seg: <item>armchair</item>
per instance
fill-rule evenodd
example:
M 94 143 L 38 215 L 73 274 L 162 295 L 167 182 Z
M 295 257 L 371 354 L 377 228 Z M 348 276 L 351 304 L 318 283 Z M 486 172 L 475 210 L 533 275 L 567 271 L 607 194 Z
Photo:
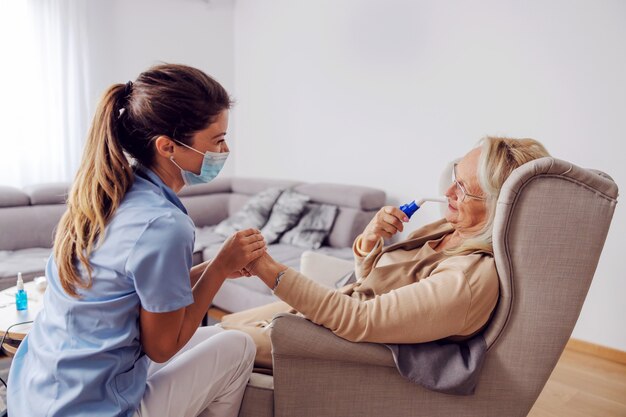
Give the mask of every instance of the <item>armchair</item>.
M 498 201 L 493 232 L 494 254 L 500 281 L 500 298 L 492 319 L 485 331 L 488 351 L 475 394 L 471 396 L 454 396 L 429 391 L 401 377 L 395 367 L 391 353 L 385 346 L 369 343 L 352 343 L 338 337 L 328 330 L 296 315 L 280 314 L 274 318 L 271 331 L 274 376 L 254 374 L 244 396 L 240 416 L 274 416 L 278 417 L 335 416 L 347 417 L 380 416 L 468 416 L 492 417 L 526 416 L 546 383 L 561 354 L 577 320 L 596 268 L 617 201 L 618 187 L 609 176 L 597 171 L 584 169 L 556 158 L 543 158 L 528 163 L 514 171 L 504 185 Z M 313 272 L 302 270 L 307 275 Z

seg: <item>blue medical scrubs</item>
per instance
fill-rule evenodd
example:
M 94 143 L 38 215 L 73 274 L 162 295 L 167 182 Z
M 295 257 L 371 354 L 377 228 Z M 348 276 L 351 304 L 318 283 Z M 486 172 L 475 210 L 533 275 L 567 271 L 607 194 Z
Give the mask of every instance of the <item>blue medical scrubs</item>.
M 9 414 L 15 417 L 66 416 L 132 416 L 139 404 L 145 390 L 148 360 L 140 344 L 139 312 L 141 307 L 151 312 L 170 312 L 193 303 L 189 272 L 192 265 L 195 228 L 179 198 L 148 168 L 138 168 L 132 185 L 107 227 L 101 245 L 90 255 L 90 263 L 93 268 L 93 287 L 79 291 L 80 298 L 72 298 L 62 290 L 53 256 L 49 259 L 46 269 L 48 287 L 44 299 L 44 308 L 39 314 L 29 334 L 19 347 L 11 366 L 7 393 Z M 80 266 L 81 276 L 87 277 Z

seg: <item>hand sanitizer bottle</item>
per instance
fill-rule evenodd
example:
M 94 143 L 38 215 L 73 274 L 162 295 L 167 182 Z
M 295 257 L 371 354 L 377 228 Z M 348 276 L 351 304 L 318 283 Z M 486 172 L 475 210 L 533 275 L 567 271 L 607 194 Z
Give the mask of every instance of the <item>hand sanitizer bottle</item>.
M 18 311 L 27 310 L 28 306 L 28 302 L 27 295 L 26 291 L 24 289 L 24 285 L 21 272 L 19 272 L 17 279 L 17 291 L 15 296 L 16 298 L 16 308 Z

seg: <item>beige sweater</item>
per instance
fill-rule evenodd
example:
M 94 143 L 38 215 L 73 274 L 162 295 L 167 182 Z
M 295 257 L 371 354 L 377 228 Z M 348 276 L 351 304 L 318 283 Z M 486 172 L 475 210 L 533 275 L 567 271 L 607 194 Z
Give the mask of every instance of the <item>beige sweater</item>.
M 418 228 L 407 240 L 383 249 L 382 239 L 366 257 L 358 248 L 360 237 L 354 242 L 356 282 L 340 290 L 333 290 L 316 283 L 290 268 L 283 276 L 275 292 L 277 296 L 312 321 L 329 329 L 339 336 L 351 341 L 362 341 L 384 343 L 420 343 L 453 336 L 468 337 L 480 330 L 487 322 L 498 300 L 499 286 L 494 260 L 491 254 L 480 252 L 463 255 L 449 256 L 432 249 L 436 242 L 452 231 L 451 226 L 443 220 Z

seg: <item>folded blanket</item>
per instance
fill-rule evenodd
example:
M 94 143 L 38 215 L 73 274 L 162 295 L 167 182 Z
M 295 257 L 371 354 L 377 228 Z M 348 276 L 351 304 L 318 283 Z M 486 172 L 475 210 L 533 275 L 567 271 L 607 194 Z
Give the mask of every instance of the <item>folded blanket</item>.
M 486 352 L 486 342 L 481 333 L 469 339 L 458 342 L 442 340 L 424 343 L 410 344 L 387 344 L 393 355 L 396 366 L 400 374 L 411 381 L 431 390 L 447 394 L 462 395 L 469 395 L 473 394 L 483 365 Z

